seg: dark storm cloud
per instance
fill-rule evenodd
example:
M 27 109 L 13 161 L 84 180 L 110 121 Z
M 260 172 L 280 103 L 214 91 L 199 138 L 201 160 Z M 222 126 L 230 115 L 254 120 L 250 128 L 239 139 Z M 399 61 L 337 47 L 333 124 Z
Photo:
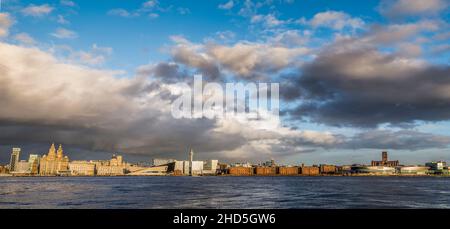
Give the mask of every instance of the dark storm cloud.
M 2 65 L 0 69 L 0 145 L 40 144 L 47 145 L 53 142 L 65 144 L 82 149 L 97 151 L 122 151 L 129 154 L 139 154 L 148 155 L 170 153 L 174 155 L 184 154 L 188 147 L 192 147 L 201 152 L 208 152 L 216 150 L 229 150 L 234 149 L 246 143 L 245 139 L 237 133 L 229 134 L 225 132 L 215 131 L 217 124 L 215 120 L 203 119 L 174 119 L 171 114 L 171 102 L 176 95 L 170 90 L 171 85 L 150 81 L 141 75 L 131 78 L 122 78 L 115 76 L 119 73 L 87 68 L 59 62 L 48 53 L 38 50 L 0 43 L 0 52 L 4 54 L 0 58 Z M 169 65 L 157 65 L 155 72 L 162 77 L 176 72 L 167 69 Z
M 153 77 L 156 79 L 160 80 L 165 83 L 175 83 L 185 81 L 189 79 L 189 74 L 187 71 L 183 70 L 182 71 L 182 67 L 175 63 L 162 62 L 155 64 L 151 64 L 140 66 L 137 70 L 137 74 L 141 76 L 146 76 Z
M 411 123 L 417 120 L 438 121 L 450 119 L 450 67 L 427 65 L 413 60 L 403 59 L 393 54 L 383 54 L 374 49 L 367 49 L 348 50 L 333 52 L 324 51 L 312 62 L 305 65 L 297 77 L 292 77 L 290 83 L 280 89 L 283 99 L 302 99 L 302 104 L 287 112 L 294 118 L 306 117 L 313 121 L 335 126 L 351 126 L 374 127 L 381 123 L 400 124 Z
M 371 149 L 378 149 L 413 150 L 419 150 L 433 148 L 447 148 L 450 143 L 450 136 L 442 136 L 429 133 L 424 133 L 412 130 L 391 131 L 389 130 L 375 130 L 373 131 L 369 131 L 357 134 L 351 138 L 340 147 L 345 148 L 349 148 L 360 149 L 364 148 Z

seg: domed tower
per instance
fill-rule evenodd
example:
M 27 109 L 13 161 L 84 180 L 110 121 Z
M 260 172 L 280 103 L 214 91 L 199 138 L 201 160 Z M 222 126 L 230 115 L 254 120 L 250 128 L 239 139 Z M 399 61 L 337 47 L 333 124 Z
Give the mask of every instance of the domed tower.
M 53 142 L 48 152 L 48 158 L 55 158 L 56 156 L 56 149 L 54 144 Z
M 60 144 L 58 149 L 57 152 L 57 158 L 63 158 L 63 149 L 61 144 Z

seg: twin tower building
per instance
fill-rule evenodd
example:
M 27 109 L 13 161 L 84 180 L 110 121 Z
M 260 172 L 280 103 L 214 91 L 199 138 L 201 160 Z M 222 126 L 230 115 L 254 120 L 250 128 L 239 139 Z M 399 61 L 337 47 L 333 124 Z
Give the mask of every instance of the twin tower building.
M 42 156 L 40 160 L 39 170 L 39 174 L 42 175 L 47 176 L 56 175 L 62 172 L 65 172 L 69 170 L 69 158 L 63 154 L 63 149 L 61 145 L 60 144 L 57 150 L 56 149 L 54 144 L 52 144 L 47 155 Z

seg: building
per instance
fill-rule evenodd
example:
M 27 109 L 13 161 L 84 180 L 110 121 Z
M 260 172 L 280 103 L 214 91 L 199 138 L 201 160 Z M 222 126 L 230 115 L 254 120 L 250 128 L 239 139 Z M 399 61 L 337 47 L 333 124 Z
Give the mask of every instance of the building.
M 96 167 L 95 164 L 88 161 L 71 161 L 73 162 L 69 162 L 69 170 L 71 175 L 74 176 L 94 176 Z
M 337 173 L 341 174 L 345 174 L 346 175 L 352 173 L 352 166 L 350 165 L 344 165 L 340 166 L 336 166 L 337 172 Z
M 65 175 L 69 173 L 69 158 L 66 156 L 64 156 L 62 145 L 59 145 L 58 150 L 55 149 L 55 145 L 53 144 L 52 144 L 49 150 L 47 155 L 45 155 L 40 159 L 39 168 L 39 174 L 43 176 Z
M 430 167 L 431 170 L 443 170 L 446 166 L 447 168 L 446 162 L 442 161 L 438 161 L 434 162 L 429 162 L 424 165 Z
M 12 151 L 10 159 L 9 168 L 10 172 L 12 172 L 16 170 L 16 166 L 19 161 L 21 149 L 19 148 L 13 148 Z
M 352 169 L 354 173 L 370 174 L 377 175 L 391 175 L 396 173 L 396 169 L 395 167 L 387 166 L 353 166 Z
M 188 175 L 190 176 L 203 175 L 203 173 L 204 167 L 203 169 L 204 162 L 202 161 L 194 161 L 194 151 L 191 149 L 189 153 L 189 160 L 187 161 L 175 161 L 171 163 L 168 164 L 168 172 L 173 172 L 174 175 Z
M 174 159 L 165 159 L 159 158 L 155 158 L 153 159 L 152 160 L 152 165 L 155 166 L 166 165 L 175 161 Z
M 189 161 L 176 161 L 172 163 L 170 163 L 169 167 L 169 171 L 175 172 L 173 173 L 176 175 L 188 175 L 189 173 Z
M 123 166 L 123 157 L 121 155 L 117 155 L 113 154 L 112 158 L 110 160 L 110 166 Z
M 30 167 L 28 161 L 22 160 L 15 164 L 15 170 L 12 172 L 10 173 L 17 174 L 30 174 Z
M 215 175 L 217 173 L 218 167 L 218 160 L 208 160 L 204 162 L 203 169 L 203 174 Z
M 0 166 L 0 176 L 6 176 L 10 175 L 9 172 L 8 165 L 4 166 Z
M 128 163 L 124 162 L 123 157 L 120 155 L 113 154 L 110 160 L 94 160 L 88 161 L 91 163 L 95 165 L 95 174 L 101 176 L 118 176 L 125 175 L 125 174 L 129 169 L 130 171 L 130 167 Z M 136 169 L 131 169 L 134 171 L 141 169 L 141 167 L 137 167 Z
M 394 167 L 399 165 L 399 161 L 398 160 L 394 161 L 388 161 L 388 153 L 385 151 L 383 151 L 382 154 L 382 160 L 380 161 L 373 161 L 371 162 L 371 166 L 383 166 Z
M 276 175 L 276 167 L 269 167 L 259 166 L 255 168 L 255 175 L 266 176 L 272 176 Z
M 271 161 L 267 161 L 263 163 L 262 162 L 262 166 L 269 167 L 275 167 L 276 165 L 275 160 L 273 159 L 269 160 Z
M 244 167 L 251 168 L 252 166 L 252 164 L 248 162 L 244 162 L 246 163 L 235 163 L 231 164 L 231 167 Z
M 297 175 L 299 174 L 299 168 L 297 167 L 277 167 L 277 174 L 284 176 L 288 176 Z
M 229 167 L 227 170 L 227 174 L 235 176 L 249 176 L 253 175 L 254 171 L 255 170 L 251 167 Z
M 204 171 L 203 167 L 204 163 L 203 161 L 193 161 L 189 164 L 191 164 L 191 173 L 190 175 L 194 176 L 199 175 L 203 175 L 203 169 Z
M 40 159 L 39 155 L 35 154 L 30 154 L 29 157 L 28 161 L 30 168 L 30 174 L 32 174 L 34 175 L 39 173 L 39 163 Z
M 193 160 L 194 152 L 192 148 L 191 147 L 189 154 L 189 176 L 192 176 L 193 174 Z
M 319 168 L 320 168 L 320 173 L 323 174 L 335 174 L 337 171 L 337 169 L 335 165 L 331 165 L 321 164 Z
M 99 165 L 101 166 L 96 166 L 96 174 L 100 176 L 120 176 L 125 174 L 125 168 L 121 166 L 115 166 L 103 165 Z
M 141 169 L 130 173 L 126 175 L 137 176 L 162 176 L 167 175 L 168 167 L 170 166 L 166 165 L 162 165 L 160 166 L 156 166 L 144 168 Z
M 319 175 L 320 173 L 320 168 L 316 166 L 302 166 L 299 170 L 301 175 L 305 175 L 310 176 Z
M 169 163 L 168 166 L 168 172 L 173 172 L 174 175 L 203 175 L 203 166 L 204 162 L 202 161 L 174 161 L 176 162 Z
M 399 173 L 403 175 L 427 175 L 429 172 L 429 167 L 425 166 L 406 166 L 402 167 L 399 167 Z

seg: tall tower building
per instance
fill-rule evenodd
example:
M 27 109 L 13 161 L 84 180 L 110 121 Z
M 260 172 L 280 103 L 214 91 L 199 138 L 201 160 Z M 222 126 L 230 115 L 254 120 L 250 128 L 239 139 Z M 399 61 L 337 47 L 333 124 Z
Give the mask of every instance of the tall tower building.
M 117 155 L 117 162 L 118 166 L 122 166 L 123 162 L 123 157 L 121 155 Z
M 192 174 L 193 160 L 194 152 L 192 148 L 191 147 L 189 154 L 189 175 L 192 176 L 193 172 Z
M 10 165 L 10 171 L 15 171 L 16 169 L 17 164 L 19 161 L 20 153 L 21 149 L 19 148 L 13 148 L 12 151 L 10 161 L 9 167 Z
M 60 144 L 57 151 L 56 157 L 59 158 L 63 158 L 63 149 L 61 144 Z
M 53 142 L 48 152 L 47 157 L 50 158 L 56 158 L 56 149 L 54 144 Z
M 382 154 L 382 160 L 385 164 L 388 160 L 388 155 L 386 151 L 383 151 Z

